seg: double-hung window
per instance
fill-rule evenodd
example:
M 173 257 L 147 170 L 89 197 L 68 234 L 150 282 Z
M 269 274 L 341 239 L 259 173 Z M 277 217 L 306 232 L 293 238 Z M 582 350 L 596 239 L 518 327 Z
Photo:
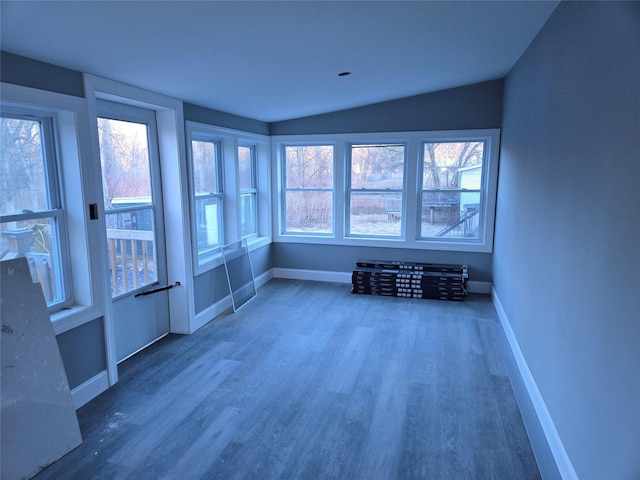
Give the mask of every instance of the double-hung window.
M 197 265 L 199 266 L 209 261 L 216 249 L 224 244 L 223 213 L 222 167 L 221 156 L 221 141 L 192 131 L 190 142 L 190 148 L 192 219 L 195 249 L 197 253 Z
M 347 198 L 349 202 L 348 217 L 348 235 L 353 236 L 382 237 L 400 237 L 402 233 L 402 222 L 404 206 L 404 184 L 405 144 L 352 144 L 350 150 L 349 181 Z
M 282 228 L 284 233 L 307 233 L 317 235 L 332 234 L 334 230 L 333 200 L 334 194 L 334 145 L 284 145 L 283 150 L 283 166 L 282 170 L 284 175 L 283 202 L 284 211 Z
M 238 145 L 238 168 L 240 203 L 240 221 L 241 237 L 249 237 L 258 233 L 258 219 L 257 215 L 258 209 L 257 205 L 258 199 L 256 153 L 256 149 L 255 145 Z
M 65 273 L 68 269 L 67 240 L 65 218 L 58 181 L 53 117 L 3 109 L 0 120 L 0 180 L 1 184 L 0 205 L 1 234 L 0 239 L 0 259 L 5 260 L 26 256 L 34 280 L 40 283 L 48 306 L 52 309 L 71 302 L 70 278 Z

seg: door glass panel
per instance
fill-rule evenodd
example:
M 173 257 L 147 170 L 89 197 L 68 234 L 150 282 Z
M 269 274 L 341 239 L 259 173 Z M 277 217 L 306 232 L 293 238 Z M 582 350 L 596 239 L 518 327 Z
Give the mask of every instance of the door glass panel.
M 104 200 L 108 245 L 110 277 L 112 296 L 116 296 L 157 281 L 156 262 L 156 240 L 154 220 L 154 206 L 152 194 L 147 124 L 102 118 L 98 118 L 98 124 Z

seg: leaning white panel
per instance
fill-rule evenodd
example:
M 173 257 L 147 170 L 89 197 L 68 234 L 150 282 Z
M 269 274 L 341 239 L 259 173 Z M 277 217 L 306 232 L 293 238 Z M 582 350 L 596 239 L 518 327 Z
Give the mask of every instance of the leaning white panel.
M 223 258 L 234 312 L 250 300 L 256 295 L 256 290 L 253 271 L 247 245 L 246 239 L 228 244 L 222 247 Z
M 2 478 L 10 479 L 29 478 L 82 443 L 82 439 L 68 382 L 41 287 L 33 283 L 26 259 L 22 258 L 0 262 L 0 291 L 2 308 L 1 359 L 1 389 L 2 395 L 1 408 L 0 449 Z

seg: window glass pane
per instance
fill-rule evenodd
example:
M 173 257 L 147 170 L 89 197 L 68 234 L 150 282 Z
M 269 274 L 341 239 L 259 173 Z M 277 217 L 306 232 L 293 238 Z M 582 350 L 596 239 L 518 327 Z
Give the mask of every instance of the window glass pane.
M 386 194 L 375 194 L 356 192 L 352 192 L 350 198 L 350 234 L 361 235 L 373 235 L 400 236 L 401 230 L 402 193 Z
M 296 231 L 301 232 L 332 233 L 333 229 L 333 212 L 332 199 L 333 193 L 330 191 L 290 191 L 286 192 L 286 230 L 290 232 Z
M 480 175 L 484 151 L 484 142 L 440 142 L 438 143 L 424 143 L 423 189 L 447 189 L 480 188 L 480 176 L 477 177 L 477 184 L 469 185 L 462 185 L 462 172 L 474 168 Z M 471 177 L 467 175 L 464 181 L 469 182 Z
M 110 278 L 112 296 L 118 295 L 151 283 L 155 282 L 157 278 L 156 267 L 156 254 L 155 237 L 153 227 L 153 207 L 148 207 L 124 212 L 107 214 L 105 219 L 108 244 Z
M 193 175 L 194 195 L 217 193 L 221 192 L 218 180 L 218 150 L 217 143 L 212 141 L 204 141 L 192 140 Z
M 151 184 L 147 129 L 145 124 L 102 118 L 98 118 L 98 125 L 104 196 L 105 209 L 110 210 L 117 207 L 119 203 L 143 203 L 147 204 L 151 202 Z
M 22 212 L 26 210 L 34 211 L 49 209 L 46 166 L 42 140 L 41 123 L 35 120 L 2 117 L 0 123 L 0 139 L 1 143 L 0 154 L 0 181 L 1 187 L 0 199 L 1 214 L 7 214 Z
M 438 142 L 440 143 L 424 143 L 423 187 L 421 211 L 421 237 L 479 239 L 480 235 L 479 226 L 482 180 L 482 166 L 484 151 L 484 142 Z
M 404 151 L 404 145 L 353 145 L 351 148 L 351 188 L 384 189 L 403 189 L 403 183 Z
M 239 146 L 238 149 L 239 175 L 239 185 L 241 190 L 245 190 L 255 188 L 254 170 L 253 161 L 253 147 Z
M 58 240 L 59 236 L 55 217 L 3 222 L 1 226 L 0 244 L 1 260 L 7 260 L 22 257 L 27 258 L 33 280 L 41 285 L 47 304 L 58 302 L 64 299 L 64 292 Z
M 429 197 L 429 192 L 423 193 L 422 201 L 421 232 L 421 237 L 457 238 L 479 239 L 480 196 L 480 191 L 471 191 L 469 192 L 448 192 L 450 202 L 433 203 Z
M 333 188 L 333 146 L 329 145 L 321 146 L 285 146 L 285 161 L 286 183 L 286 188 Z
M 256 193 L 245 193 L 240 195 L 241 235 L 243 237 L 257 233 L 256 216 Z
M 221 211 L 221 203 L 219 197 L 196 198 L 195 207 L 196 205 L 196 230 L 198 254 L 205 253 L 222 244 Z

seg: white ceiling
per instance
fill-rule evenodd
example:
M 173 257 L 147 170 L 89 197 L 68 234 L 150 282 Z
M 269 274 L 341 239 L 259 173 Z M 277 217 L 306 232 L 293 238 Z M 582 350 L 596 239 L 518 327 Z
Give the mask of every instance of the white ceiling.
M 323 113 L 505 77 L 549 17 L 559 1 L 160 1 L 1 1 L 1 50 L 113 79 L 214 109 L 269 122 Z M 343 71 L 353 72 L 351 76 L 337 77 Z

